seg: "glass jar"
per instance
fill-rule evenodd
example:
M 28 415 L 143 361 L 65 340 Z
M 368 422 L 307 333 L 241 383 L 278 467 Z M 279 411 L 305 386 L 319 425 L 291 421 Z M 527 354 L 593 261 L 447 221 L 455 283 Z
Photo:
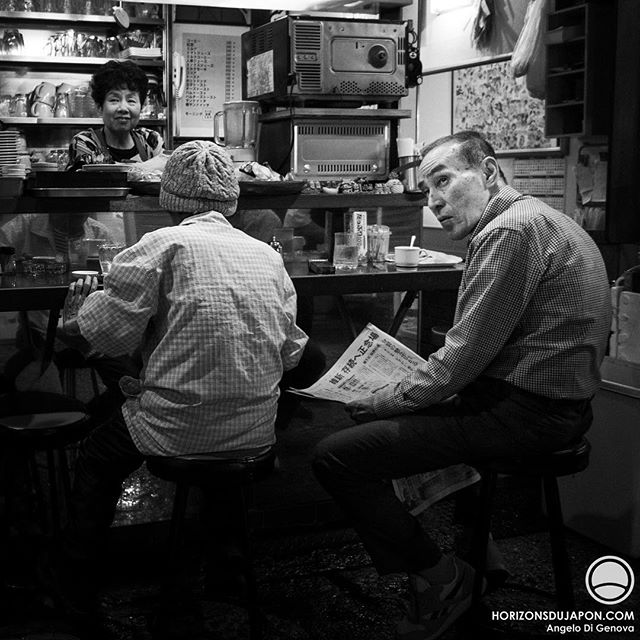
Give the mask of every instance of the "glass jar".
M 16 271 L 15 248 L 10 246 L 0 246 L 0 275 L 15 275 Z
M 158 79 L 154 78 L 149 78 L 149 85 L 147 98 L 141 112 L 141 118 L 148 119 L 155 119 L 159 117 L 162 110 L 159 93 Z
M 16 117 L 27 117 L 27 100 L 25 94 L 19 93 L 12 97 L 10 105 L 10 112 L 11 116 Z

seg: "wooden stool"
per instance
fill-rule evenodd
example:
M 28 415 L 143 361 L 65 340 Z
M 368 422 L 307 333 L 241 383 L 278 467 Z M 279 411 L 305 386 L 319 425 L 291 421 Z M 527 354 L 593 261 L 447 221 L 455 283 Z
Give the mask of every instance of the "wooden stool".
M 480 601 L 486 565 L 486 550 L 491 523 L 492 502 L 497 476 L 500 474 L 514 476 L 539 477 L 542 481 L 547 512 L 555 586 L 555 597 L 559 609 L 565 610 L 574 608 L 574 597 L 570 565 L 565 540 L 563 519 L 557 481 L 558 477 L 574 474 L 587 468 L 589 461 L 590 445 L 587 439 L 583 437 L 574 443 L 562 449 L 548 454 L 509 459 L 495 459 L 477 467 L 482 476 L 479 515 L 472 545 L 472 558 L 476 572 L 473 596 L 473 602 L 476 606 Z
M 247 605 L 251 639 L 256 640 L 261 636 L 260 618 L 255 577 L 253 569 L 248 521 L 248 510 L 252 495 L 252 485 L 269 474 L 274 468 L 275 454 L 271 446 L 258 449 L 228 452 L 195 454 L 172 457 L 147 457 L 147 467 L 154 476 L 176 483 L 176 490 L 171 521 L 169 547 L 170 564 L 175 568 L 177 561 L 182 534 L 189 491 L 192 486 L 200 487 L 205 491 L 223 491 L 234 507 L 234 523 L 238 528 L 243 559 L 243 572 L 247 586 Z
M 48 531 L 48 522 L 44 497 L 36 464 L 36 452 L 45 452 L 49 487 L 49 502 L 52 530 L 54 534 L 59 533 L 61 524 L 58 483 L 60 477 L 66 507 L 69 509 L 71 486 L 68 462 L 65 447 L 80 440 L 93 427 L 93 423 L 86 411 L 85 405 L 74 398 L 57 393 L 23 391 L 10 393 L 0 396 L 0 440 L 4 447 L 26 453 L 29 467 L 31 485 L 40 512 L 43 529 Z

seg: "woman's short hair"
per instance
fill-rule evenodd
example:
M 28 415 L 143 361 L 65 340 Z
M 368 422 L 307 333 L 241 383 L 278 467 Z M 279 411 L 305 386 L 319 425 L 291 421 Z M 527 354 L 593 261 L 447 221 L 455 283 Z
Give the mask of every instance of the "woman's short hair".
M 90 85 L 91 91 L 91 95 L 96 105 L 102 106 L 108 92 L 113 89 L 119 89 L 126 88 L 139 94 L 141 104 L 143 104 L 147 96 L 148 86 L 148 78 L 144 71 L 131 61 L 120 61 L 110 60 L 101 67 L 93 74 Z

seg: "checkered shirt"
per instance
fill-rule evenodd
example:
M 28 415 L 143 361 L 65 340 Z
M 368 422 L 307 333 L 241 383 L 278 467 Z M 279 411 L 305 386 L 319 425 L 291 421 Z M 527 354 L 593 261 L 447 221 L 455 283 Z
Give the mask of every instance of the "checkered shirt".
M 123 413 L 133 440 L 143 454 L 163 455 L 236 450 L 272 444 L 275 440 L 273 427 L 282 372 L 297 365 L 308 337 L 296 324 L 296 293 L 279 254 L 266 245 L 233 228 L 218 211 L 189 217 L 177 227 L 163 228 L 144 235 L 141 241 L 117 255 L 104 282 L 104 289 L 89 296 L 77 317 L 81 332 L 95 350 L 114 356 L 131 352 L 141 345 L 143 359 L 142 392 L 126 400 Z
M 606 270 L 599 250 L 588 234 L 567 216 L 554 210 L 535 198 L 522 195 L 510 187 L 503 187 L 489 202 L 469 240 L 465 269 L 459 290 L 454 322 L 446 337 L 445 345 L 429 357 L 427 363 L 389 390 L 384 390 L 375 395 L 374 410 L 380 418 L 423 408 L 451 396 L 482 375 L 504 380 L 524 390 L 553 399 L 585 399 L 595 394 L 600 382 L 599 367 L 604 355 L 610 327 L 610 294 Z

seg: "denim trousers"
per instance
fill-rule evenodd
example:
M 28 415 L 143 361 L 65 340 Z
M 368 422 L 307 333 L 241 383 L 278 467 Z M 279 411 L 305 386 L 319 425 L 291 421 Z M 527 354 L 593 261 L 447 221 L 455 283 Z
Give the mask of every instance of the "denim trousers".
M 442 556 L 440 549 L 395 495 L 391 480 L 442 468 L 459 463 L 477 464 L 490 458 L 519 456 L 548 452 L 561 448 L 586 432 L 592 421 L 590 400 L 553 400 L 524 391 L 503 381 L 485 377 L 480 378 L 449 400 L 417 412 L 357 425 L 328 436 L 317 445 L 312 464 L 317 479 L 340 506 L 358 533 L 380 575 L 399 572 L 415 573 L 436 564 Z
M 81 442 L 75 466 L 69 520 L 62 537 L 62 552 L 70 558 L 91 563 L 98 556 L 105 541 L 108 530 L 113 521 L 117 504 L 122 491 L 123 483 L 129 475 L 141 466 L 145 459 L 133 442 L 120 410 L 112 414 L 112 400 L 106 397 L 94 405 L 95 415 L 106 418 Z M 284 374 L 280 386 L 282 400 L 290 396 L 281 392 L 292 385 L 303 387 L 312 384 L 320 375 L 324 366 L 324 353 L 310 340 L 298 365 Z

